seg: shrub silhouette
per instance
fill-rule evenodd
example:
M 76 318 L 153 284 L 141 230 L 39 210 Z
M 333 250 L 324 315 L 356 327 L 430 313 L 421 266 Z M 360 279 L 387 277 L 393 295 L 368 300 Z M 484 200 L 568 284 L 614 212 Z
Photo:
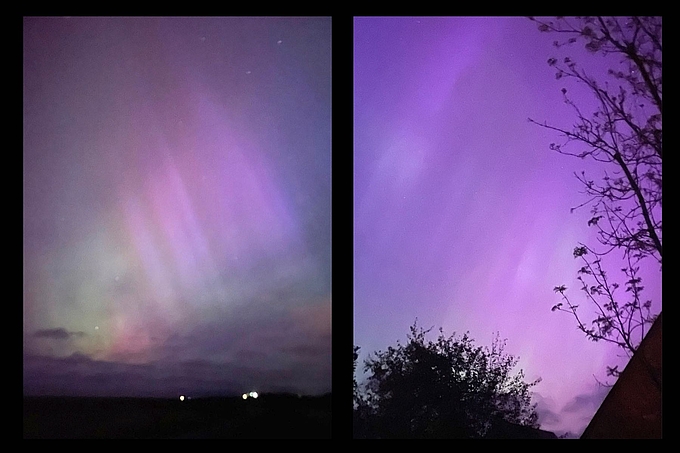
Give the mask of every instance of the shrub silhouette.
M 524 373 L 510 374 L 519 359 L 503 353 L 505 343 L 497 336 L 490 348 L 476 346 L 467 333 L 460 338 L 445 337 L 441 329 L 436 341 L 426 340 L 428 331 L 418 327 L 417 322 L 411 327 L 407 343 L 376 352 L 365 361 L 365 370 L 371 373 L 365 385 L 365 390 L 357 405 L 355 397 L 355 436 L 387 438 L 484 438 L 499 420 L 535 428 L 539 428 L 535 406 L 531 402 L 530 388 L 540 381 L 524 382 Z

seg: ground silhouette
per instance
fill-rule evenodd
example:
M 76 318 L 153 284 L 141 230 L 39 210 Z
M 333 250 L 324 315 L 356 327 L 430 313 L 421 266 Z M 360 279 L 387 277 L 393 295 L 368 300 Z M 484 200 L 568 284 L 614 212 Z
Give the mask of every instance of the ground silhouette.
M 316 397 L 285 394 L 264 394 L 256 399 L 250 398 L 244 400 L 240 397 L 214 398 L 201 398 L 182 401 L 178 399 L 134 398 L 24 397 L 23 414 L 23 437 L 48 439 L 65 438 L 79 439 L 104 438 L 154 439 L 167 438 L 213 438 L 220 439 L 243 438 L 331 438 L 331 394 Z

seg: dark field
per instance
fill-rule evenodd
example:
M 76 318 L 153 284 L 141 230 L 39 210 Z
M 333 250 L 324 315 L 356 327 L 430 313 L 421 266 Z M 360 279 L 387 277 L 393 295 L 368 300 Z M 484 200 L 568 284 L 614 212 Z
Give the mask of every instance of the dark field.
M 256 399 L 226 398 L 214 398 L 194 399 L 182 402 L 177 399 L 125 398 L 23 397 L 23 438 L 123 438 L 138 439 L 183 438 L 279 438 L 331 438 L 331 394 L 318 397 L 299 397 L 295 395 L 269 395 L 265 394 Z

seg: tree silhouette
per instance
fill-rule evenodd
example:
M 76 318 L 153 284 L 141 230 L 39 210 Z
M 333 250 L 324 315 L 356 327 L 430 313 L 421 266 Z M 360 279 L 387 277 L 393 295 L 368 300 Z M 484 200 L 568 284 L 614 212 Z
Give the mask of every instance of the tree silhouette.
M 359 397 L 358 389 L 358 385 L 356 379 L 356 369 L 358 357 L 358 352 L 361 348 L 355 345 L 354 344 L 353 353 L 353 399 L 355 407 L 358 403 Z
M 356 379 L 356 370 L 358 358 L 359 346 L 354 345 L 353 354 L 353 438 L 362 438 L 371 437 L 371 430 L 370 426 L 373 418 L 371 409 L 361 391 Z
M 662 223 L 661 216 L 662 194 L 662 22 L 660 17 L 558 17 L 553 21 L 544 21 L 531 18 L 542 32 L 553 33 L 566 38 L 553 44 L 558 48 L 580 42 L 591 52 L 619 57 L 621 65 L 608 69 L 608 80 L 600 81 L 589 75 L 569 57 L 562 59 L 550 58 L 547 63 L 556 69 L 556 79 L 571 79 L 587 87 L 597 100 L 598 108 L 591 114 L 586 114 L 569 98 L 566 87 L 561 89 L 566 103 L 575 109 L 576 121 L 571 130 L 529 120 L 559 133 L 564 140 L 563 144 L 551 143 L 550 149 L 566 155 L 596 160 L 604 170 L 598 182 L 583 173 L 575 174 L 590 199 L 571 210 L 590 204 L 592 216 L 587 225 L 598 228 L 598 239 L 604 249 L 600 251 L 581 243 L 574 250 L 573 255 L 584 263 L 577 276 L 588 302 L 595 306 L 597 314 L 590 328 L 580 317 L 575 304 L 566 296 L 566 285 L 554 287 L 564 301 L 553 306 L 551 310 L 568 312 L 575 317 L 578 327 L 590 340 L 612 342 L 632 356 L 656 316 L 650 312 L 651 301 L 641 299 L 642 287 L 638 264 L 641 260 L 652 259 L 657 261 L 660 269 L 662 256 Z M 625 294 L 616 291 L 621 285 L 613 281 L 602 268 L 602 258 L 614 250 L 621 251 L 625 265 L 621 270 L 626 274 Z M 618 376 L 618 369 L 608 367 L 608 375 Z
M 523 371 L 514 375 L 510 374 L 518 359 L 503 353 L 504 344 L 497 336 L 491 348 L 476 347 L 467 334 L 460 338 L 445 337 L 441 329 L 436 341 L 426 340 L 425 336 L 431 330 L 424 330 L 413 323 L 407 343 L 376 352 L 365 361 L 365 369 L 371 373 L 366 384 L 366 403 L 370 412 L 366 412 L 371 421 L 368 437 L 391 438 L 483 438 L 499 420 L 538 428 L 535 406 L 531 404 L 530 388 L 540 382 L 525 383 Z

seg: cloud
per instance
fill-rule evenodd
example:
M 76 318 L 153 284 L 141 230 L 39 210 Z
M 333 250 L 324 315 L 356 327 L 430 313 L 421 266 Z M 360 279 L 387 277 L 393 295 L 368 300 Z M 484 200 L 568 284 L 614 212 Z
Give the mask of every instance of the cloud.
M 538 392 L 534 392 L 532 396 L 534 404 L 536 402 L 536 411 L 538 415 L 538 420 L 541 425 L 552 428 L 561 422 L 561 418 L 555 408 L 556 404 L 552 398 L 544 396 Z
M 325 367 L 325 363 L 331 361 L 331 333 L 330 300 L 323 300 L 291 307 L 286 306 L 270 307 L 258 306 L 256 301 L 243 307 L 222 312 L 216 311 L 206 320 L 202 319 L 186 324 L 182 332 L 176 332 L 160 343 L 154 354 L 155 358 L 173 361 L 200 358 L 217 362 L 231 362 L 246 366 L 256 366 L 262 369 L 268 368 L 279 369 L 285 366 L 300 366 Z
M 590 392 L 584 392 L 570 399 L 564 404 L 560 404 L 550 397 L 544 396 L 536 392 L 533 395 L 534 401 L 537 405 L 536 410 L 539 416 L 538 420 L 542 429 L 553 431 L 556 435 L 568 438 L 578 438 L 584 430 L 608 393 L 609 388 L 598 386 L 593 388 Z
M 105 396 L 139 396 L 174 397 L 178 391 L 189 392 L 199 389 L 206 394 L 217 393 L 236 393 L 251 382 L 245 382 L 257 375 L 255 371 L 248 373 L 238 367 L 204 361 L 191 361 L 168 363 L 129 364 L 94 360 L 82 354 L 61 358 L 31 355 L 24 357 L 23 387 L 25 395 Z M 240 379 L 232 378 L 238 375 Z
M 553 425 L 558 424 L 561 420 L 557 413 L 546 408 L 537 408 L 536 411 L 539 417 L 538 419 L 541 424 L 549 425 Z
M 247 329 L 238 330 L 225 336 L 225 345 L 216 340 L 209 345 L 221 347 L 221 351 L 210 359 L 196 359 L 192 342 L 186 342 L 186 338 L 175 336 L 162 359 L 149 361 L 130 361 L 96 360 L 84 354 L 78 353 L 59 358 L 25 352 L 23 380 L 25 395 L 115 396 L 119 395 L 136 396 L 174 397 L 177 392 L 192 393 L 198 396 L 240 394 L 246 389 L 256 389 L 261 392 L 283 391 L 308 394 L 319 394 L 331 391 L 330 346 L 329 340 L 325 358 L 322 346 L 313 346 L 306 350 L 297 342 L 286 341 L 286 337 L 276 333 L 277 326 L 285 331 L 285 323 L 274 322 L 267 325 L 272 335 L 268 342 L 263 342 L 261 332 L 253 331 L 246 335 Z M 276 350 L 277 341 L 281 342 L 284 349 L 293 349 L 282 354 Z M 181 356 L 169 354 L 171 350 L 182 351 Z M 235 342 L 243 334 L 247 343 Z
M 598 386 L 598 387 L 594 392 L 581 394 L 575 397 L 566 404 L 562 410 L 564 412 L 570 413 L 579 412 L 584 412 L 593 413 L 599 408 L 609 391 L 607 387 Z
M 288 353 L 296 357 L 300 360 L 307 358 L 328 357 L 329 345 L 323 344 L 296 344 L 298 345 L 286 346 L 282 348 L 282 352 Z
M 86 335 L 83 331 L 74 332 L 70 332 L 63 328 L 55 328 L 53 329 L 44 329 L 36 331 L 33 335 L 36 338 L 42 338 L 58 340 L 66 340 L 73 337 L 82 337 Z
M 138 349 L 109 349 L 88 356 L 83 349 L 66 348 L 70 338 L 83 335 L 63 328 L 42 330 L 31 335 L 32 339 L 40 338 L 53 340 L 42 347 L 24 348 L 24 394 L 111 395 L 174 397 L 176 392 L 210 395 L 241 394 L 245 388 L 262 392 L 281 391 L 306 394 L 319 394 L 331 391 L 331 321 L 330 300 L 318 297 L 294 299 L 290 297 L 276 305 L 253 298 L 246 304 L 213 308 L 208 318 L 187 315 L 177 330 L 148 343 Z

